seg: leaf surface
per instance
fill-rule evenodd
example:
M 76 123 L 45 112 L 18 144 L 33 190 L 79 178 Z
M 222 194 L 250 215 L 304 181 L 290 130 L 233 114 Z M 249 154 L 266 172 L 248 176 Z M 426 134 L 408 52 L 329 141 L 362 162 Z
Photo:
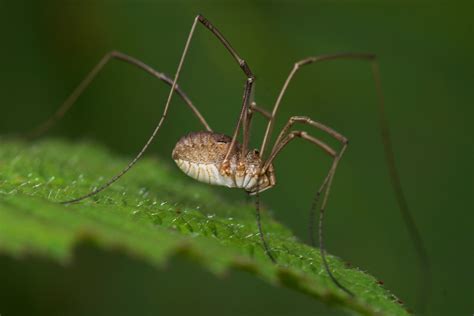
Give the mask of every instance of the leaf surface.
M 269 244 L 279 264 L 273 265 L 263 251 L 258 234 L 253 205 L 230 203 L 217 196 L 207 187 L 177 176 L 177 169 L 158 159 L 148 158 L 142 160 L 125 176 L 104 192 L 80 203 L 66 206 L 57 203 L 83 194 L 98 186 L 126 165 L 127 160 L 113 155 L 103 148 L 89 143 L 69 144 L 59 141 L 44 141 L 33 144 L 3 139 L 0 149 L 0 252 L 12 256 L 34 255 L 46 257 L 68 265 L 74 258 L 72 254 L 75 245 L 84 240 L 91 240 L 104 249 L 121 249 L 131 256 L 160 269 L 176 252 L 191 257 L 195 263 L 218 275 L 232 269 L 245 270 L 271 284 L 285 286 L 324 302 L 359 314 L 370 315 L 409 315 L 406 311 L 388 291 L 378 284 L 376 279 L 356 268 L 347 267 L 340 259 L 328 255 L 328 260 L 335 276 L 357 295 L 352 299 L 333 284 L 322 266 L 319 251 L 297 240 L 290 231 L 263 212 L 263 227 Z

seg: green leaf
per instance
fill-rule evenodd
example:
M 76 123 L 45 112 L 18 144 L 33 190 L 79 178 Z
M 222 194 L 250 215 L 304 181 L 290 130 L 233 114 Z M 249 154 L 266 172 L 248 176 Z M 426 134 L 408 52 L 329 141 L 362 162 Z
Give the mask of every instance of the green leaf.
M 259 238 L 252 204 L 235 205 L 221 199 L 205 186 L 177 176 L 177 169 L 157 159 L 143 159 L 124 177 L 104 192 L 78 204 L 65 206 L 57 203 L 83 194 L 98 186 L 124 166 L 128 161 L 113 155 L 100 146 L 83 143 L 73 145 L 58 141 L 45 141 L 31 144 L 10 140 L 3 140 L 0 149 L 0 253 L 15 257 L 27 254 L 52 259 L 64 264 L 72 263 L 74 246 L 85 240 L 92 241 L 103 249 L 122 249 L 131 256 L 160 269 L 176 253 L 188 255 L 195 263 L 220 276 L 230 269 L 245 270 L 273 285 L 281 285 L 306 294 L 317 300 L 365 315 L 408 315 L 407 311 L 398 303 L 396 298 L 380 285 L 375 278 L 355 268 L 348 267 L 338 258 L 329 255 L 328 260 L 336 277 L 357 295 L 352 299 L 333 284 L 322 266 L 319 251 L 300 242 L 283 226 L 272 219 L 263 211 L 263 225 L 266 237 L 278 264 L 272 264 L 263 251 Z

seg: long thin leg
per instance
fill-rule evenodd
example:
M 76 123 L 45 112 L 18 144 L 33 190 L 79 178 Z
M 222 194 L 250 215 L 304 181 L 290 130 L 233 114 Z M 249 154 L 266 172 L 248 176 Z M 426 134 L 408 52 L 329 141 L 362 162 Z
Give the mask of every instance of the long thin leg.
M 283 136 L 287 133 L 290 128 L 296 123 L 300 123 L 307 124 L 311 126 L 315 127 L 329 134 L 339 141 L 343 144 L 347 144 L 348 142 L 347 138 L 342 135 L 331 128 L 325 125 L 318 122 L 314 121 L 308 117 L 302 116 L 294 116 L 289 119 L 287 123 L 283 128 L 280 133 L 271 152 L 270 157 L 275 157 L 277 153 L 273 152 L 276 150 L 281 150 L 280 146 L 282 145 Z M 315 214 L 317 205 L 320 197 L 328 182 L 330 174 L 328 174 L 320 187 L 316 193 L 311 206 L 309 216 L 309 220 L 308 231 L 310 243 L 314 248 L 316 244 L 314 237 L 314 232 Z M 271 161 L 271 160 L 266 162 L 264 169 L 265 171 Z
M 339 162 L 347 147 L 347 142 L 342 148 L 338 155 L 335 157 L 331 168 L 328 174 L 328 181 L 325 187 L 325 191 L 319 216 L 319 226 L 318 224 L 319 232 L 319 241 L 320 251 L 322 259 L 325 269 L 327 273 L 331 279 L 338 287 L 351 296 L 354 296 L 354 293 L 341 284 L 338 280 L 332 273 L 326 258 L 326 252 L 324 244 L 323 233 L 323 224 L 324 216 L 329 195 L 331 186 L 335 172 Z
M 316 145 L 325 151 L 329 156 L 334 157 L 336 156 L 337 152 L 328 145 L 322 141 L 310 135 L 304 131 L 292 131 L 276 145 L 275 143 L 275 148 L 272 153 L 265 162 L 263 167 L 261 171 L 261 174 L 265 173 L 273 161 L 284 147 L 293 140 L 298 137 L 306 140 Z
M 265 164 L 266 165 L 273 161 L 281 150 L 293 140 L 297 138 L 297 137 L 302 138 L 319 147 L 334 159 L 331 167 L 324 181 L 319 190 L 313 203 L 313 207 L 315 207 L 320 194 L 323 190 L 325 193 L 320 211 L 319 224 L 319 243 L 321 255 L 324 267 L 331 280 L 343 291 L 352 296 L 355 296 L 351 291 L 341 284 L 333 274 L 327 262 L 323 238 L 323 233 L 322 226 L 324 213 L 332 181 L 334 175 L 339 161 L 347 146 L 347 140 L 343 143 L 343 147 L 338 154 L 333 149 L 323 142 L 313 137 L 302 131 L 291 131 L 286 137 L 281 139 L 279 143 L 274 145 L 274 149 Z M 313 244 L 314 242 L 313 235 L 311 231 L 310 236 Z
M 333 129 L 319 122 L 314 121 L 310 118 L 305 116 L 292 116 L 288 121 L 282 129 L 271 151 L 271 152 L 262 169 L 262 173 L 266 172 L 267 169 L 272 162 L 275 157 L 282 148 L 290 139 L 284 140 L 283 137 L 287 134 L 289 129 L 296 123 L 301 123 L 306 124 L 321 130 L 327 133 L 343 144 L 348 143 L 348 139 Z M 324 143 L 318 140 L 313 140 L 314 143 L 323 143 L 319 145 L 333 156 L 336 154 L 332 149 L 328 149 L 328 146 Z M 307 137 L 312 137 L 307 135 L 305 132 L 292 132 L 295 133 L 302 133 L 302 137 L 306 138 Z
M 185 45 L 184 50 L 179 63 L 165 106 L 161 117 L 153 132 L 137 155 L 129 163 L 124 169 L 110 179 L 105 183 L 96 189 L 82 196 L 66 201 L 60 202 L 63 204 L 68 204 L 78 202 L 85 199 L 90 197 L 102 191 L 108 187 L 120 178 L 134 166 L 142 156 L 153 140 L 157 134 L 161 127 L 167 115 L 169 107 L 172 97 L 177 85 L 177 81 L 179 77 L 180 72 L 184 62 L 185 56 L 190 44 L 191 39 L 195 30 L 196 25 L 198 20 L 197 16 L 193 23 Z
M 419 257 L 420 283 L 421 295 L 419 303 L 419 309 L 421 313 L 425 312 L 431 293 L 431 267 L 429 258 L 420 233 L 408 205 L 401 183 L 400 177 L 396 167 L 393 149 L 388 125 L 388 121 L 385 114 L 384 100 L 384 96 L 382 92 L 380 76 L 379 70 L 379 66 L 377 62 L 372 62 L 372 68 L 376 84 L 376 88 L 378 95 L 380 107 L 379 108 L 379 118 L 383 144 L 391 181 L 402 217 L 412 240 Z
M 420 300 L 420 310 L 424 311 L 430 296 L 431 284 L 431 271 L 429 258 L 422 239 L 411 212 L 409 208 L 401 185 L 401 181 L 396 167 L 387 119 L 385 114 L 384 101 L 378 65 L 375 54 L 367 53 L 340 53 L 342 54 L 325 55 L 310 57 L 297 62 L 294 66 L 286 80 L 275 103 L 272 113 L 272 117 L 267 126 L 260 150 L 262 157 L 268 144 L 273 127 L 277 111 L 289 84 L 297 71 L 303 66 L 322 61 L 340 59 L 364 60 L 370 62 L 372 66 L 372 71 L 376 87 L 378 101 L 379 121 L 384 148 L 385 156 L 389 171 L 391 182 L 404 223 L 410 235 L 419 258 L 420 280 L 420 293 L 422 293 Z
M 263 155 L 270 139 L 271 134 L 275 122 L 276 114 L 278 110 L 283 97 L 284 96 L 289 85 L 294 76 L 297 72 L 302 66 L 329 60 L 342 59 L 350 59 L 375 61 L 375 55 L 368 53 L 341 53 L 339 54 L 335 54 L 315 56 L 309 57 L 305 59 L 299 61 L 295 63 L 286 80 L 278 96 L 272 111 L 272 118 L 267 125 L 260 151 L 262 155 Z
M 271 114 L 267 111 L 257 106 L 256 102 L 252 101 L 250 104 L 247 116 L 247 124 L 248 128 L 246 132 L 248 136 L 250 133 L 251 123 L 253 118 L 253 114 L 256 113 L 261 114 L 265 119 L 270 120 L 271 118 Z
M 292 116 L 288 121 L 282 129 L 279 135 L 271 152 L 270 157 L 276 158 L 275 157 L 285 144 L 289 142 L 290 139 L 283 141 L 283 137 L 287 134 L 289 129 L 296 123 L 301 123 L 309 125 L 319 129 L 327 133 L 332 136 L 344 145 L 348 143 L 348 139 L 333 129 L 321 123 L 314 121 L 310 118 L 305 116 Z M 309 239 L 312 246 L 316 246 L 314 235 L 315 211 L 320 197 L 327 184 L 330 177 L 329 172 L 328 174 L 320 187 L 316 193 L 314 198 L 310 209 L 309 220 Z M 264 172 L 271 162 L 270 158 L 265 164 L 263 170 L 264 168 Z M 298 132 L 292 132 L 295 133 L 300 133 Z M 331 156 L 335 157 L 334 155 Z
M 96 189 L 84 195 L 74 199 L 62 202 L 64 204 L 74 203 L 90 197 L 104 190 L 120 178 L 133 167 L 134 164 L 140 159 L 155 137 L 160 129 L 167 115 L 173 94 L 176 89 L 178 79 L 193 36 L 198 22 L 202 23 L 203 25 L 215 35 L 226 48 L 237 62 L 247 76 L 246 85 L 244 91 L 243 103 L 240 117 L 230 146 L 223 162 L 226 162 L 235 145 L 238 132 L 242 120 L 246 121 L 249 104 L 249 100 L 251 95 L 254 78 L 252 73 L 244 60 L 240 58 L 235 51 L 219 31 L 206 19 L 201 15 L 197 15 L 192 25 L 174 78 L 162 115 L 157 125 L 151 135 L 142 148 L 132 161 L 121 171 L 105 183 Z M 245 135 L 247 123 L 244 123 L 244 137 Z M 223 169 L 228 166 L 223 163 Z M 247 152 L 245 148 L 244 153 Z
M 257 224 L 259 232 L 260 239 L 266 254 L 274 264 L 277 262 L 275 258 L 272 254 L 264 236 L 261 223 L 260 204 L 259 196 L 259 192 L 258 188 L 257 188 L 255 200 L 256 212 L 256 216 Z
M 329 172 L 328 174 L 323 182 L 315 194 L 310 209 L 309 217 L 308 232 L 309 239 L 311 246 L 316 247 L 315 234 L 314 235 L 315 229 L 315 225 L 314 227 L 317 206 L 321 195 L 324 189 L 325 189 L 330 177 L 330 176 Z
M 243 121 L 243 137 L 241 157 L 244 157 L 247 153 L 249 137 L 248 129 L 249 129 L 247 117 L 249 108 L 250 100 L 252 93 L 253 85 L 255 78 L 253 73 L 243 58 L 241 58 L 222 34 L 211 22 L 201 15 L 197 15 L 196 19 L 212 32 L 226 48 L 243 71 L 247 78 L 245 85 L 242 104 L 241 112 L 236 126 L 227 152 L 224 158 L 221 168 L 221 172 L 228 172 L 229 164 L 229 157 L 235 146 L 239 130 Z
M 128 63 L 141 69 L 158 79 L 171 86 L 173 81 L 164 74 L 157 71 L 141 61 L 118 51 L 111 51 L 102 57 L 102 58 L 70 95 L 56 111 L 52 116 L 25 135 L 28 138 L 34 138 L 43 134 L 65 115 L 68 110 L 73 106 L 79 97 L 101 71 L 110 61 L 114 59 Z M 212 131 L 212 130 L 204 118 L 185 93 L 176 85 L 175 89 L 178 94 L 189 107 L 206 129 L 208 131 Z
M 272 262 L 272 263 L 276 264 L 277 262 L 274 256 L 271 251 L 269 246 L 265 238 L 261 223 L 260 204 L 260 200 L 258 184 L 255 195 L 255 203 L 256 217 L 257 225 L 259 233 L 260 240 L 266 254 Z M 249 128 L 248 133 L 250 133 L 250 128 L 252 119 L 254 113 L 258 113 L 268 120 L 272 119 L 271 118 L 271 114 L 265 110 L 257 106 L 256 102 L 251 102 L 248 114 L 247 120 Z M 249 197 L 251 195 L 246 195 Z

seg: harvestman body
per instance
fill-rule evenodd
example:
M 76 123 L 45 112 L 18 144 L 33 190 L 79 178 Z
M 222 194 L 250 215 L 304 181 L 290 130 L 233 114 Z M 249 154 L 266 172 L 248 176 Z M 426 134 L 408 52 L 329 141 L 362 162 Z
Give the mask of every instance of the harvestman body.
M 232 139 L 225 135 L 208 132 L 191 133 L 180 139 L 173 150 L 172 157 L 180 169 L 189 176 L 197 180 L 208 184 L 225 186 L 231 188 L 241 188 L 252 195 L 270 188 L 276 184 L 272 165 L 267 169 L 265 173 L 262 173 L 262 160 L 257 150 L 249 151 L 246 156 L 241 157 L 241 145 L 237 143 L 229 158 L 229 165 L 222 170 L 220 170 Z
M 134 65 L 167 84 L 171 87 L 161 118 L 150 137 L 135 158 L 120 172 L 94 191 L 74 199 L 62 202 L 64 204 L 75 203 L 101 192 L 125 174 L 142 156 L 159 131 L 167 115 L 173 94 L 177 93 L 198 119 L 206 131 L 189 134 L 178 141 L 171 155 L 179 168 L 191 177 L 205 183 L 243 189 L 251 195 L 257 195 L 256 213 L 259 232 L 264 249 L 270 259 L 275 262 L 275 258 L 265 240 L 260 221 L 260 211 L 258 205 L 258 194 L 263 191 L 272 188 L 276 183 L 272 162 L 286 145 L 296 138 L 306 140 L 324 151 L 333 161 L 328 173 L 316 192 L 310 212 L 310 241 L 315 246 L 313 234 L 314 215 L 320 195 L 322 200 L 319 210 L 319 245 L 324 266 L 332 281 L 341 289 L 351 295 L 355 295 L 334 277 L 327 262 L 323 240 L 323 219 L 333 178 L 338 164 L 348 144 L 347 139 L 331 128 L 304 116 L 291 117 L 279 134 L 268 155 L 266 153 L 278 109 L 289 84 L 297 72 L 304 66 L 330 60 L 347 59 L 367 61 L 371 63 L 379 102 L 379 113 L 385 152 L 391 178 L 401 213 L 418 252 L 424 275 L 422 292 L 426 298 L 429 287 L 428 259 L 419 234 L 407 206 L 395 166 L 389 132 L 384 112 L 384 102 L 380 84 L 378 65 L 374 54 L 364 53 L 344 53 L 311 57 L 302 60 L 295 63 L 279 94 L 271 112 L 261 109 L 251 98 L 255 76 L 246 62 L 242 59 L 218 30 L 203 15 L 198 15 L 194 20 L 183 51 L 174 79 L 168 77 L 135 58 L 116 51 L 106 54 L 55 113 L 28 136 L 38 136 L 47 130 L 68 111 L 77 99 L 102 69 L 110 60 L 115 59 Z M 207 29 L 222 43 L 246 76 L 241 111 L 232 137 L 213 132 L 209 125 L 189 98 L 180 88 L 177 83 L 193 35 L 198 22 Z M 269 121 L 259 150 L 248 150 L 249 132 L 252 118 L 256 112 Z M 340 149 L 334 149 L 322 141 L 303 131 L 291 129 L 296 124 L 304 124 L 327 133 L 341 143 Z M 241 144 L 236 140 L 242 127 L 243 138 Z

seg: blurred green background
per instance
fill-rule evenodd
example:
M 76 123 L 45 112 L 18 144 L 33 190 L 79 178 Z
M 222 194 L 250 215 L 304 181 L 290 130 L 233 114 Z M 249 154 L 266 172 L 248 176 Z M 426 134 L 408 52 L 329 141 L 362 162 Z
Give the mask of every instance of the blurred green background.
M 474 187 L 472 123 L 474 92 L 474 10 L 471 2 L 438 3 L 407 1 L 161 1 L 4 1 L 0 2 L 0 92 L 1 98 L 0 133 L 27 131 L 50 115 L 105 53 L 114 49 L 138 58 L 161 72 L 173 75 L 194 16 L 201 12 L 222 31 L 257 76 L 255 99 L 263 107 L 270 109 L 293 63 L 307 56 L 348 51 L 376 53 L 379 57 L 384 92 L 397 162 L 405 191 L 432 261 L 433 283 L 428 315 L 471 315 L 474 311 L 473 237 L 474 211 L 472 196 Z M 330 253 L 335 254 L 379 278 L 410 307 L 416 306 L 418 272 L 416 255 L 399 213 L 389 184 L 377 122 L 375 91 L 368 63 L 353 61 L 334 61 L 304 68 L 296 77 L 283 101 L 276 127 L 277 131 L 291 115 L 307 115 L 334 128 L 349 138 L 351 143 L 336 175 L 326 219 L 326 242 Z M 49 135 L 73 140 L 88 139 L 104 144 L 121 154 L 131 156 L 140 148 L 160 117 L 169 88 L 139 70 L 119 62 L 112 62 L 80 99 L 77 105 Z M 222 46 L 203 28 L 198 26 L 179 83 L 199 108 L 215 131 L 231 134 L 239 112 L 244 76 Z M 278 186 L 262 195 L 262 200 L 278 220 L 290 227 L 302 240 L 306 240 L 308 212 L 313 194 L 329 167 L 330 159 L 307 143 L 296 141 L 275 162 Z M 201 293 L 221 293 L 220 287 L 229 288 L 229 296 L 244 295 L 241 313 L 227 300 L 210 295 L 198 300 L 211 305 L 207 313 L 226 313 L 226 306 L 237 314 L 262 314 L 282 315 L 311 313 L 322 307 L 322 314 L 330 313 L 327 309 L 288 291 L 259 286 L 249 277 L 234 277 L 237 281 L 208 281 L 195 290 Z M 149 153 L 161 157 L 171 165 L 171 150 L 181 135 L 202 129 L 189 110 L 175 96 L 167 121 Z M 166 301 L 181 291 L 168 291 L 170 282 L 192 281 L 204 272 L 189 274 L 189 266 L 180 263 L 173 267 L 173 278 L 152 289 L 162 294 L 156 301 Z M 252 146 L 259 147 L 263 134 L 263 119 L 257 118 L 252 131 Z M 245 198 L 244 193 L 215 188 L 216 193 L 238 201 Z M 3 266 L 35 265 L 34 261 L 13 263 L 3 257 Z M 137 290 L 134 276 L 121 281 Z M 153 307 L 140 303 L 140 297 L 132 297 L 144 311 Z M 92 252 L 85 256 L 95 262 L 101 254 Z M 125 269 L 132 275 L 146 268 L 131 264 L 138 270 Z M 56 269 L 52 264 L 46 268 L 54 276 Z M 149 279 L 143 271 L 140 280 Z M 196 310 L 190 302 L 189 311 Z

